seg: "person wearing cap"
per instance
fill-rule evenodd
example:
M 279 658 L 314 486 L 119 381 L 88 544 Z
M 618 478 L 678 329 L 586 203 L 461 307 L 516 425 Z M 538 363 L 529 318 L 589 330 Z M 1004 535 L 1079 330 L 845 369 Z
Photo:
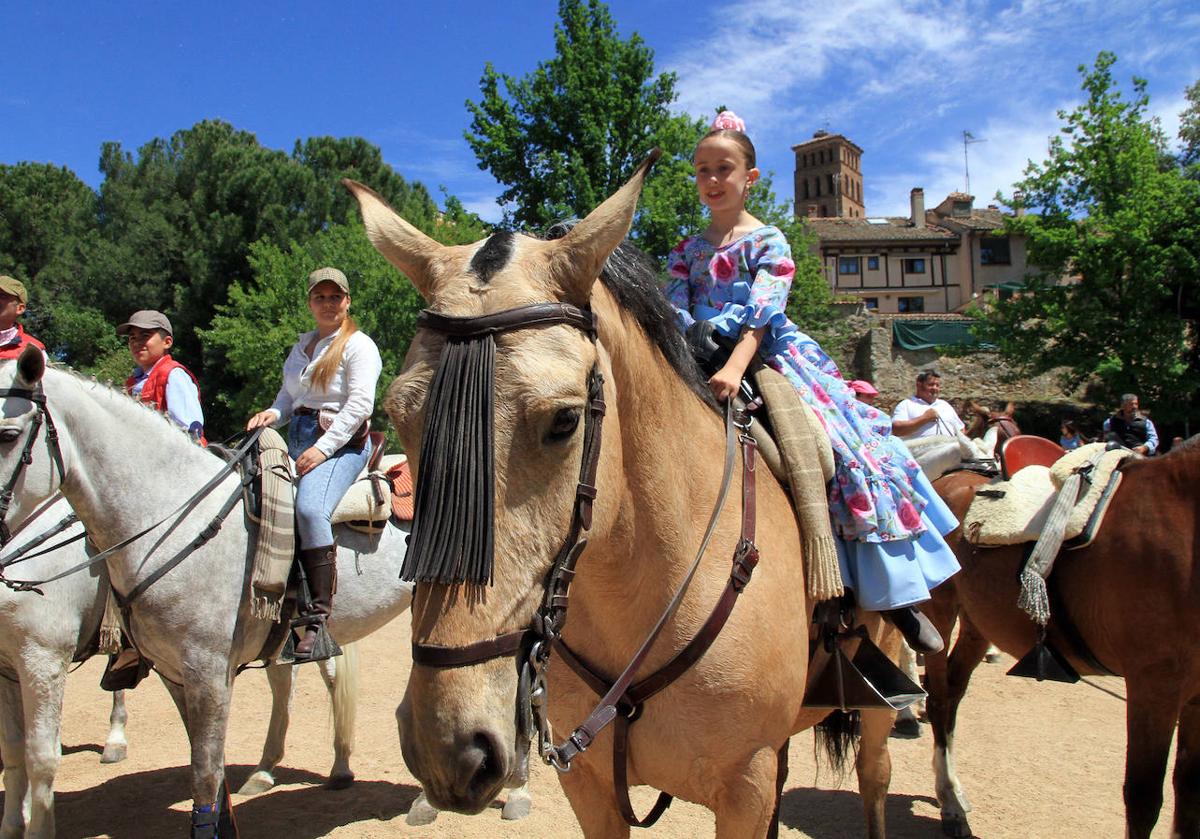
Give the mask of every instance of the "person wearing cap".
M 0 275 L 0 359 L 13 359 L 18 357 L 27 346 L 33 346 L 45 352 L 44 345 L 37 339 L 27 334 L 18 319 L 26 312 L 27 292 L 23 283 L 9 275 Z
M 863 380 L 853 380 L 848 383 L 848 387 L 856 394 L 856 399 L 861 402 L 873 406 L 879 393 L 870 382 Z
M 348 313 L 351 302 L 349 283 L 342 270 L 326 266 L 309 274 L 307 303 L 317 328 L 300 335 L 283 365 L 283 383 L 271 407 L 252 416 L 245 427 L 249 430 L 268 425 L 278 426 L 290 420 L 288 434 L 289 452 L 295 460 L 298 479 L 295 504 L 300 560 L 312 594 L 310 615 L 318 624 L 309 624 L 295 651 L 297 662 L 314 660 L 313 649 L 320 627 L 330 615 L 336 584 L 336 549 L 330 520 L 336 506 L 368 462 L 371 450 L 368 433 L 382 361 L 375 343 L 359 329 Z
M 135 313 L 124 323 L 117 327 L 117 334 L 126 338 L 136 366 L 126 381 L 125 389 L 127 393 L 165 414 L 201 445 L 208 445 L 204 435 L 204 422 L 198 379 L 188 368 L 173 359 L 169 352 L 173 344 L 173 331 L 170 321 L 163 313 L 153 310 L 142 310 Z

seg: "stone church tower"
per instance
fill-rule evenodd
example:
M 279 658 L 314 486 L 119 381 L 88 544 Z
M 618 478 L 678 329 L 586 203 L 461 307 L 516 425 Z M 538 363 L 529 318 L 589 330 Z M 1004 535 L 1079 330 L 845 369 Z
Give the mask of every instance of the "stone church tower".
M 819 130 L 812 138 L 792 147 L 795 157 L 794 187 L 795 191 L 795 212 L 797 216 L 819 218 L 860 218 L 865 216 L 861 167 L 862 149 L 842 135 Z

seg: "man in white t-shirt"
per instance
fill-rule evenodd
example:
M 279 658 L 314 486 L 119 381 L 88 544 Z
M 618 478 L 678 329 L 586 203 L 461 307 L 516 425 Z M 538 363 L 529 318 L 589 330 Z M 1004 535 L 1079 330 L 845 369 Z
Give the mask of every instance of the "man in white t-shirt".
M 896 405 L 893 411 L 893 434 L 903 439 L 913 439 L 938 435 L 954 436 L 955 433 L 964 429 L 964 424 L 950 404 L 939 398 L 941 377 L 935 370 L 925 370 L 916 376 L 915 395 L 905 399 Z

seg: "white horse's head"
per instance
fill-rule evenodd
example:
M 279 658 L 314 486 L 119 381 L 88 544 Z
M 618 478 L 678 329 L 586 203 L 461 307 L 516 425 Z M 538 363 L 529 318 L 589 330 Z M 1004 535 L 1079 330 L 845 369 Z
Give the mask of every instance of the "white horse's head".
M 40 349 L 27 347 L 15 362 L 0 365 L 0 494 L 0 507 L 4 511 L 0 523 L 0 533 L 4 541 L 36 507 L 56 492 L 63 478 L 63 455 L 61 444 L 42 384 L 46 368 L 45 359 Z

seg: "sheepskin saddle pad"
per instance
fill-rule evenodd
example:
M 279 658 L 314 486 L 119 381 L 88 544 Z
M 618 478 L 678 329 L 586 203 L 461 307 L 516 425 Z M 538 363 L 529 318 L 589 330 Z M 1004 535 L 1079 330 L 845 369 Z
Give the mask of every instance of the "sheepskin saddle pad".
M 1119 463 L 1134 454 L 1127 450 L 1105 451 L 1104 443 L 1095 443 L 1069 452 L 1050 467 L 1035 465 L 1027 466 L 1007 481 L 993 481 L 978 491 L 963 521 L 964 532 L 970 541 L 981 546 L 1010 545 L 1036 541 L 1045 526 L 1060 490 L 1073 474 L 1080 472 L 1085 476 L 1064 533 L 1067 548 L 1078 548 L 1090 543 L 1099 529 L 1108 502 L 1115 493 L 1120 480 Z
M 406 455 L 384 455 L 377 470 L 373 472 L 364 471 L 343 497 L 331 518 L 332 524 L 345 524 L 354 529 L 371 534 L 380 533 L 393 516 L 401 521 L 412 520 L 413 496 L 413 482 Z

